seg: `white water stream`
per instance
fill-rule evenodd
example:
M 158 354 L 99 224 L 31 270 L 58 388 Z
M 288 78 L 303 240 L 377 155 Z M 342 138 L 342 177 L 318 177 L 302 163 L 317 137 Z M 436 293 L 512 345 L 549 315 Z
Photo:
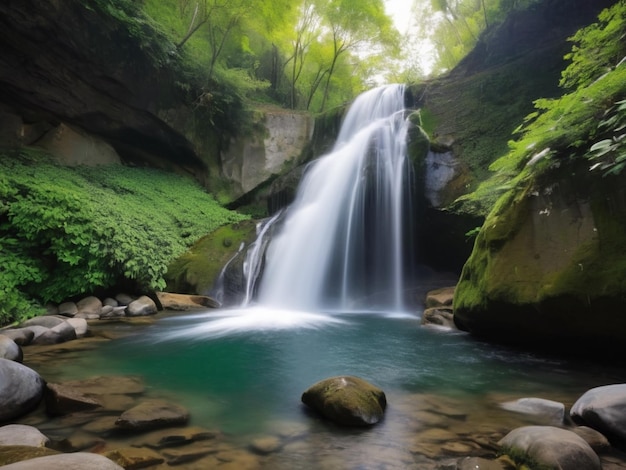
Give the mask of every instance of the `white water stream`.
M 406 123 L 404 109 L 404 86 L 390 85 L 371 90 L 358 97 L 348 111 L 333 151 L 317 160 L 307 169 L 296 196 L 265 252 L 265 266 L 259 286 L 258 303 L 266 307 L 308 311 L 331 310 L 372 310 L 399 311 L 403 309 L 405 219 L 408 211 L 405 206 L 408 193 L 406 182 L 410 179 L 410 171 L 406 161 Z

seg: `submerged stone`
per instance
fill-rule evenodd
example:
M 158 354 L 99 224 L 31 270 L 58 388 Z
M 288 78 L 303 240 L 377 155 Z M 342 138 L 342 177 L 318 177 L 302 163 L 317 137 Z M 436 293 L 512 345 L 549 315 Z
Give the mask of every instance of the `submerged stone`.
M 163 400 L 147 400 L 124 412 L 114 424 L 120 429 L 140 432 L 155 429 L 186 424 L 189 419 L 189 414 L 187 410 L 179 405 L 173 404 Z
M 353 426 L 366 426 L 378 423 L 383 417 L 386 406 L 386 396 L 382 390 L 360 378 L 351 376 L 339 376 L 320 381 L 304 392 L 301 399 L 304 404 L 317 411 L 326 418 L 340 425 Z

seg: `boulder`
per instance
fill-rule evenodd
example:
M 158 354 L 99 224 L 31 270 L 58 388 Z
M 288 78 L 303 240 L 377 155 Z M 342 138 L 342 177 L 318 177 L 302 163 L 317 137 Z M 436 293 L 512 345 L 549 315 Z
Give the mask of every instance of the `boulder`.
M 498 443 L 506 453 L 506 449 L 512 449 L 518 452 L 522 452 L 541 465 L 560 470 L 602 470 L 600 459 L 585 440 L 573 432 L 565 429 L 551 426 L 526 426 L 512 430 Z
M 152 449 L 132 447 L 123 447 L 107 452 L 105 456 L 125 469 L 137 469 L 159 465 L 165 461 L 164 458 Z
M 72 317 L 78 313 L 78 308 L 75 302 L 64 302 L 58 306 L 58 311 L 60 315 Z
M 216 308 L 220 308 L 220 303 L 211 297 L 205 296 L 195 295 L 179 294 L 163 292 L 157 292 L 156 295 L 163 309 L 180 311 L 184 311 L 196 309 Z
M 365 426 L 374 424 L 380 421 L 383 417 L 386 406 L 386 397 L 383 391 L 361 378 L 350 376 L 339 376 L 323 380 L 313 385 L 303 393 L 301 398 L 302 402 L 328 419 L 338 424 L 349 426 Z
M 109 297 L 108 297 L 103 300 L 103 307 L 105 306 L 118 307 L 119 305 L 118 301 L 116 299 Z
M 5 359 L 0 359 L 0 422 L 11 420 L 27 413 L 36 407 L 42 399 L 44 383 L 39 374 L 27 367 L 16 362 Z
M 506 402 L 499 405 L 504 409 L 519 413 L 537 416 L 544 422 L 556 425 L 562 425 L 565 417 L 565 407 L 562 403 L 550 400 L 539 398 L 532 397 L 528 398 L 522 398 L 518 400 Z
M 61 321 L 63 322 L 52 328 L 50 328 L 35 337 L 32 344 L 46 345 L 57 344 L 76 339 L 77 338 L 76 331 L 72 325 L 66 321 Z
M 94 409 L 102 406 L 101 402 L 85 393 L 78 388 L 70 385 L 48 383 L 46 387 L 45 396 L 46 410 L 51 415 L 64 415 L 76 412 Z
M 123 468 L 104 456 L 96 454 L 83 452 L 76 452 L 78 453 L 60 454 L 39 457 L 10 464 L 2 467 L 5 470 L 83 470 L 87 469 L 92 470 L 123 470 Z
M 141 297 L 133 301 L 127 306 L 126 311 L 126 315 L 131 317 L 138 316 L 143 316 L 155 314 L 158 310 L 156 304 L 150 297 L 146 296 L 141 296 Z
M 579 424 L 583 424 L 599 431 L 611 440 L 616 442 L 622 447 L 626 445 L 626 384 L 613 384 L 594 388 L 586 392 L 575 402 L 570 411 L 570 415 L 574 421 Z
M 77 313 L 86 314 L 94 314 L 99 316 L 101 312 L 103 305 L 99 298 L 93 296 L 89 296 L 84 298 L 77 302 L 76 306 L 78 311 Z
M 0 330 L 0 334 L 9 338 L 13 340 L 17 344 L 21 346 L 28 345 L 34 339 L 35 333 L 29 328 L 17 328 L 13 329 L 6 329 Z
M 55 455 L 59 454 L 59 451 L 44 447 L 39 447 L 23 445 L 2 445 L 0 448 L 0 464 L 3 469 L 10 464 L 49 455 Z
M 20 324 L 20 327 L 40 326 L 45 328 L 50 329 L 57 326 L 65 321 L 66 319 L 51 315 L 41 316 L 32 318 L 25 321 Z
M 108 305 L 103 307 L 102 312 L 99 318 L 102 319 L 107 319 L 124 317 L 126 314 L 126 306 L 118 306 L 114 307 Z
M 8 359 L 9 360 L 18 362 L 22 362 L 23 357 L 23 353 L 21 348 L 15 341 L 7 336 L 0 334 L 0 358 Z
M 455 288 L 455 285 L 450 287 L 445 287 L 433 290 L 428 292 L 426 296 L 426 308 L 447 307 L 452 307 Z
M 11 424 L 0 427 L 0 446 L 20 446 L 45 447 L 49 442 L 49 438 L 40 432 L 37 428 L 30 426 L 18 424 Z
M 189 412 L 184 408 L 178 405 L 162 400 L 155 399 L 153 400 L 147 400 L 132 408 L 124 412 L 116 421 L 116 427 L 122 430 L 139 432 L 161 428 L 183 425 L 189 420 Z
M 572 431 L 584 439 L 592 448 L 597 453 L 605 452 L 610 450 L 611 445 L 607 438 L 601 433 L 589 427 L 585 426 L 577 426 L 571 429 Z
M 440 307 L 427 308 L 422 314 L 421 323 L 423 325 L 431 325 L 438 326 L 446 328 L 456 328 L 454 323 L 453 316 L 452 308 Z
M 114 300 L 116 301 L 119 306 L 126 306 L 130 304 L 135 299 L 131 296 L 127 294 L 124 293 L 120 293 L 116 295 Z
M 66 322 L 74 328 L 75 333 L 76 337 L 82 337 L 86 335 L 89 331 L 89 327 L 86 319 L 78 317 L 68 318 Z

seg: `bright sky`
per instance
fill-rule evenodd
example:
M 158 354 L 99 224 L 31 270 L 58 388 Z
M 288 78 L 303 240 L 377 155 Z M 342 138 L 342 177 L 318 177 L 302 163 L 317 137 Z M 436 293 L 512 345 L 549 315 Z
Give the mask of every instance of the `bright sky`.
M 406 33 L 408 28 L 411 16 L 411 8 L 412 0 L 384 0 L 385 7 L 387 12 L 393 19 L 397 29 L 402 33 Z

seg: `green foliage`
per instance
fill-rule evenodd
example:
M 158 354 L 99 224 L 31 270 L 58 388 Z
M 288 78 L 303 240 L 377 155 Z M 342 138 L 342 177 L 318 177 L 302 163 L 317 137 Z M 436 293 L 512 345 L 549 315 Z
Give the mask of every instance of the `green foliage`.
M 119 166 L 66 168 L 52 164 L 49 157 L 31 152 L 20 151 L 2 155 L 0 162 L 0 254 L 2 277 L 0 288 L 4 293 L 11 293 L 0 300 L 0 321 L 6 322 L 21 315 L 30 300 L 57 301 L 100 288 L 107 288 L 125 280 L 132 280 L 142 289 L 162 289 L 165 285 L 164 276 L 168 263 L 201 237 L 222 225 L 245 218 L 218 205 L 212 197 L 188 178 L 160 171 Z
M 597 44 L 608 44 L 617 37 L 626 36 L 626 4 L 621 1 L 600 16 L 600 22 L 582 30 L 574 36 L 580 43 L 568 57 L 573 60 L 563 74 L 562 86 L 572 85 L 580 70 L 581 75 L 576 88 L 556 99 L 540 99 L 535 101 L 536 111 L 528 115 L 515 132 L 518 136 L 517 140 L 509 142 L 509 151 L 488 168 L 495 173 L 483 182 L 476 191 L 463 197 L 461 202 L 484 211 L 492 207 L 495 199 L 517 185 L 521 181 L 559 164 L 562 159 L 577 159 L 584 158 L 590 160 L 590 169 L 603 171 L 605 175 L 619 174 L 626 165 L 626 106 L 623 101 L 626 94 L 626 64 L 621 59 L 626 52 L 626 44 L 621 40 L 618 47 L 607 47 L 613 54 L 603 55 L 602 64 L 613 63 L 618 64 L 609 70 L 587 60 L 591 53 L 588 49 L 595 50 Z

